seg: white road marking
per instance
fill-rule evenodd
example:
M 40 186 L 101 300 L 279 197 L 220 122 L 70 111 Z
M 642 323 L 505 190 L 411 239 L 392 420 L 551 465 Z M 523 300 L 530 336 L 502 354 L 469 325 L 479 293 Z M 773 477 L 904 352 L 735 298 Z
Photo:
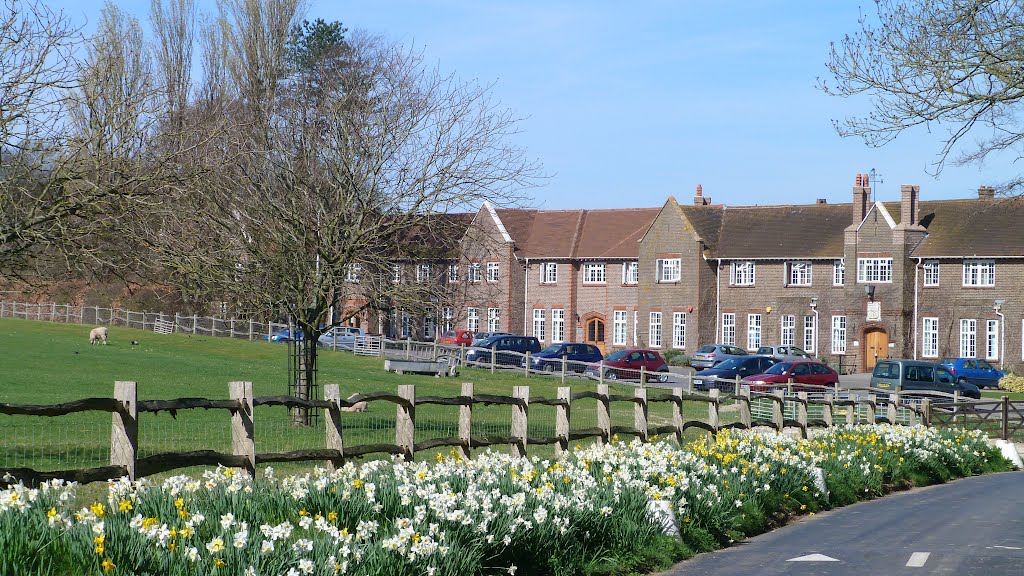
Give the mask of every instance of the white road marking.
M 908 567 L 923 567 L 927 561 L 927 560 L 931 553 L 925 552 L 914 552 L 911 556 L 906 565 Z
M 831 557 L 816 553 L 817 554 L 812 554 L 794 558 L 787 560 L 787 562 L 838 562 L 839 560 Z
M 988 546 L 985 548 L 990 549 L 1001 549 L 1016 550 L 1020 550 L 1023 548 L 1019 547 L 1011 546 L 993 545 L 995 546 Z

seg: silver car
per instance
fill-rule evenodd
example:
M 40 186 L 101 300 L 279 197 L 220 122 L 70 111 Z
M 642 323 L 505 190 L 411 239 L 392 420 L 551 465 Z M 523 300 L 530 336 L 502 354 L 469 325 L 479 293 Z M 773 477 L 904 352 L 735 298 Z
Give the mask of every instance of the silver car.
M 808 359 L 814 359 L 811 355 L 796 346 L 763 346 L 759 347 L 756 353 L 757 355 L 770 356 L 781 360 L 783 359 L 796 357 Z
M 362 328 L 347 326 L 335 326 L 323 334 L 318 339 L 318 346 L 330 348 L 337 350 L 353 350 L 356 338 L 367 335 Z
M 746 351 L 733 345 L 715 344 L 709 344 L 701 347 L 692 357 L 690 363 L 692 367 L 699 371 L 706 368 L 711 368 L 729 359 L 748 356 Z

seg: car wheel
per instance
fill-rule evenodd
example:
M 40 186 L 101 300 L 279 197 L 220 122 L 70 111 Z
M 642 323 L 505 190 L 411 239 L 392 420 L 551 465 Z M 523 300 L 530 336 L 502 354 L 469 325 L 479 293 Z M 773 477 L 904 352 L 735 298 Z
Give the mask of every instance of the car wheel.
M 546 363 L 543 367 L 543 371 L 547 373 L 553 373 L 554 371 L 554 367 L 551 363 Z
M 612 370 L 607 370 L 605 374 L 605 379 L 612 381 L 614 381 L 618 379 L 618 377 L 617 373 Z
M 667 382 L 669 378 L 669 374 L 664 372 L 662 372 L 657 374 L 657 382 L 661 383 L 665 383 Z
M 958 379 L 957 383 L 961 385 L 967 384 L 967 382 L 968 382 L 966 378 L 962 378 Z

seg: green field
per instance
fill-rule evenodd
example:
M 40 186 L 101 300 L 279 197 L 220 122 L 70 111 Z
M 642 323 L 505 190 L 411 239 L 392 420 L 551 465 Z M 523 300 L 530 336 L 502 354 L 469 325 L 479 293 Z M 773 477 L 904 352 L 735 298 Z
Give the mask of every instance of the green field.
M 252 381 L 257 397 L 287 394 L 288 347 L 282 344 L 183 334 L 162 335 L 113 326 L 108 346 L 89 346 L 87 326 L 0 318 L 0 403 L 50 404 L 90 397 L 111 397 L 115 380 L 137 381 L 139 400 L 197 397 L 227 399 L 229 381 Z M 40 470 L 72 469 L 109 464 L 111 415 L 100 411 L 51 418 L 0 415 L 0 467 L 28 467 Z M 559 379 L 464 368 L 456 379 L 386 373 L 380 358 L 354 356 L 350 353 L 322 350 L 318 361 L 319 383 L 338 383 L 344 396 L 355 392 L 396 391 L 398 384 L 416 384 L 418 395 L 459 396 L 461 382 L 473 382 L 477 393 L 511 395 L 513 386 L 529 384 L 531 397 L 555 398 Z M 209 449 L 230 452 L 230 415 L 224 410 L 198 410 L 139 414 L 139 458 L 163 452 Z M 297 427 L 290 425 L 287 408 L 276 406 L 257 406 L 254 417 L 256 452 L 273 452 L 326 447 L 323 426 Z M 344 445 L 394 442 L 395 404 L 376 400 L 367 413 L 343 413 Z M 416 441 L 458 435 L 458 407 L 418 406 L 416 413 Z M 474 435 L 510 435 L 511 407 L 476 405 L 473 414 Z M 554 407 L 534 405 L 529 408 L 529 436 L 554 436 Z M 573 402 L 571 428 L 578 429 L 596 427 L 596 400 Z M 611 404 L 612 425 L 633 425 L 633 403 L 615 402 Z M 671 422 L 671 404 L 652 402 L 649 413 L 650 428 Z M 687 419 L 707 419 L 707 405 L 689 402 L 685 406 Z M 594 381 L 573 378 L 566 382 L 575 391 L 594 390 Z M 553 454 L 552 446 L 534 446 L 529 453 L 547 457 Z M 612 385 L 612 393 L 632 395 L 631 384 Z M 650 390 L 652 398 L 666 392 Z M 690 429 L 689 435 L 696 437 L 703 433 Z

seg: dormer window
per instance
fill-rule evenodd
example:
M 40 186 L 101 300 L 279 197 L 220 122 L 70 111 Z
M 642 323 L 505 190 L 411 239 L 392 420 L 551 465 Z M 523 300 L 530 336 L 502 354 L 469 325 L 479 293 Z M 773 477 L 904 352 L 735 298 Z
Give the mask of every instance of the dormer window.
M 786 278 L 786 286 L 812 286 L 812 264 L 808 261 L 792 261 L 785 264 Z
M 752 261 L 742 261 L 740 262 L 732 262 L 730 269 L 730 285 L 737 286 L 753 286 L 755 283 L 755 263 Z

